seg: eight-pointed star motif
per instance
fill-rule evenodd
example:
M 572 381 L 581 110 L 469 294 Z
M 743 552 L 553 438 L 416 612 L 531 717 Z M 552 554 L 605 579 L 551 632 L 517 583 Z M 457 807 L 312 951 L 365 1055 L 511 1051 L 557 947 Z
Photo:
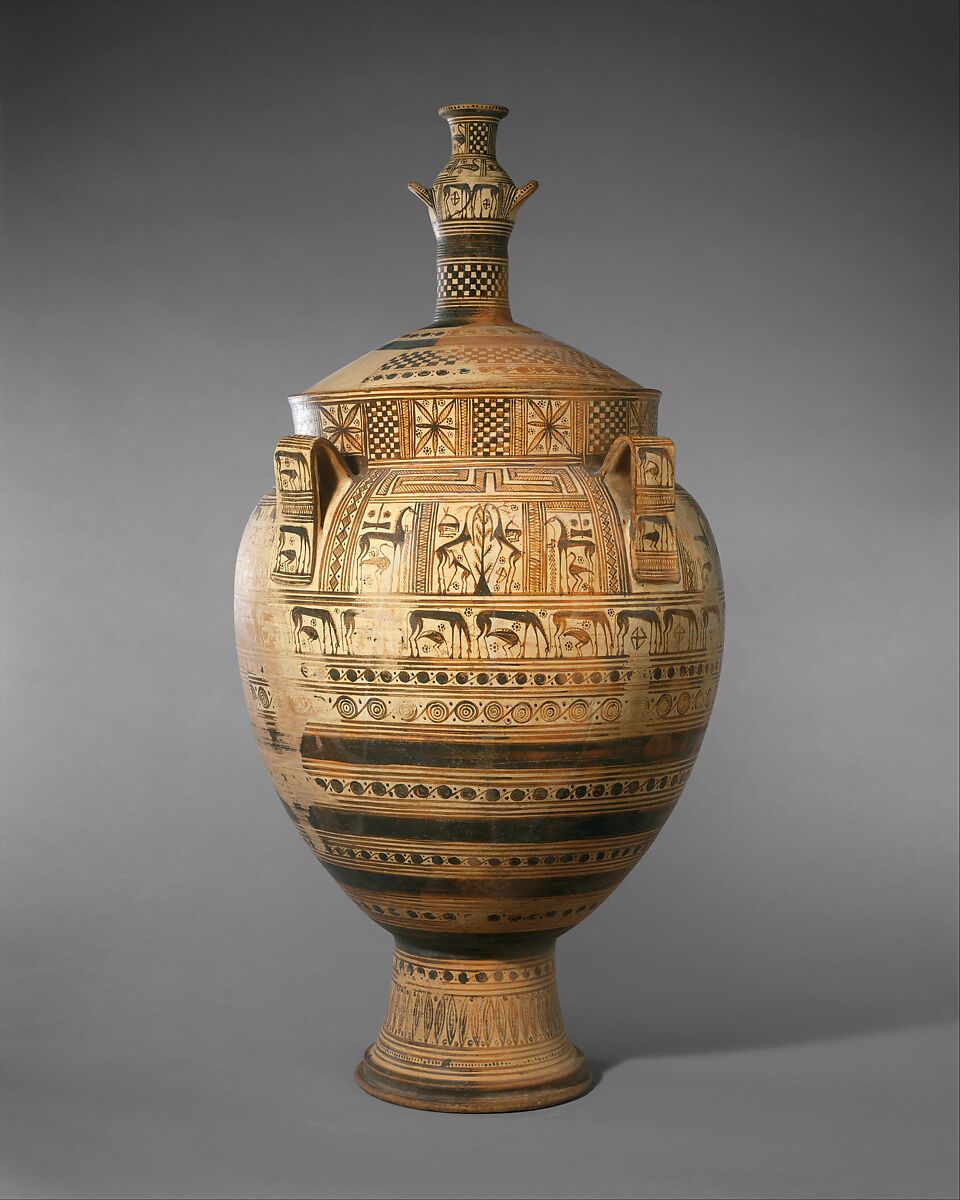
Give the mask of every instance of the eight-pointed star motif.
M 529 434 L 527 453 L 532 453 L 538 450 L 548 453 L 557 452 L 572 452 L 571 435 L 570 401 L 539 401 L 531 400 L 527 421 Z
M 452 455 L 456 453 L 455 444 L 456 416 L 455 408 L 456 400 L 433 399 L 414 402 L 415 446 L 415 454 L 440 455 Z
M 342 404 L 320 408 L 323 436 L 330 440 L 342 453 L 362 454 L 364 449 L 360 403 L 353 404 Z

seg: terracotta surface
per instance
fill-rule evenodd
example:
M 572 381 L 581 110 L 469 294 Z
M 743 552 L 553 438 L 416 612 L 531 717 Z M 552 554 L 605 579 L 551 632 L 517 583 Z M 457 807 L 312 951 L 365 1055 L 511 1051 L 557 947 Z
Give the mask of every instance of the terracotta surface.
M 697 755 L 714 700 L 722 656 L 724 603 L 719 561 L 708 523 L 693 498 L 675 483 L 674 444 L 656 434 L 659 395 L 572 348 L 511 320 L 507 289 L 507 244 L 517 210 L 537 184 L 516 187 L 494 157 L 500 106 L 456 105 L 440 110 L 451 128 L 452 156 L 432 187 L 409 185 L 428 207 L 437 237 L 437 311 L 434 323 L 397 338 L 291 399 L 296 433 L 275 449 L 275 489 L 254 509 L 240 547 L 235 584 L 238 651 L 251 719 L 269 774 L 300 833 L 350 897 L 398 940 L 385 1026 L 357 1069 L 361 1087 L 397 1104 L 454 1111 L 493 1111 L 540 1107 L 572 1099 L 591 1086 L 583 1057 L 566 1037 L 555 986 L 554 939 L 595 910 L 645 853 L 677 801 Z

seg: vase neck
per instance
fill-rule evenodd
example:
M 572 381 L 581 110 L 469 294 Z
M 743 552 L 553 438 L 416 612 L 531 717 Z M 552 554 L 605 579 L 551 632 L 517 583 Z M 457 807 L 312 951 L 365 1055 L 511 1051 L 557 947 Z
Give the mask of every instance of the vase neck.
M 497 237 L 443 237 L 438 232 L 436 279 L 436 322 L 445 324 L 471 321 L 508 322 L 512 320 L 508 292 L 508 234 Z
M 450 324 L 475 321 L 502 322 L 511 320 L 508 289 L 508 242 L 518 208 L 538 186 L 533 180 L 519 189 L 496 159 L 496 135 L 499 122 L 508 112 L 499 105 L 463 104 L 442 107 L 439 114 L 448 122 L 451 138 L 451 157 L 430 188 L 410 183 L 410 189 L 428 205 L 437 242 L 437 323 Z

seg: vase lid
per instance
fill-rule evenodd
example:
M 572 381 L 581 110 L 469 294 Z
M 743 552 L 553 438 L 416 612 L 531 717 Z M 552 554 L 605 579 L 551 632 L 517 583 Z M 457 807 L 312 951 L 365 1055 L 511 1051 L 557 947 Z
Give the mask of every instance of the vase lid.
M 650 391 L 591 356 L 533 329 L 510 322 L 446 327 L 428 326 L 401 336 L 353 361 L 291 399 L 303 400 L 336 395 L 382 392 L 399 389 L 431 392 L 481 388 L 508 392 L 531 387 L 631 393 Z

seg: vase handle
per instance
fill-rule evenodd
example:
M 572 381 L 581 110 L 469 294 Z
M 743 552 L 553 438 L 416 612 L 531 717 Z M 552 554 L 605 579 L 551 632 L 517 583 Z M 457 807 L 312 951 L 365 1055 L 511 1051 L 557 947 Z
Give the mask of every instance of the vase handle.
M 432 191 L 416 181 L 411 181 L 407 185 L 409 191 L 423 201 L 430 211 L 434 213 L 435 207 L 434 200 Z
M 276 503 L 276 547 L 272 577 L 276 582 L 285 584 L 306 584 L 312 581 L 319 537 L 332 504 L 349 485 L 354 475 L 332 442 L 322 437 L 291 436 L 279 440 L 275 453 Z
M 669 438 L 622 435 L 613 442 L 598 472 L 600 478 L 609 484 L 617 480 L 627 485 L 633 517 L 642 513 L 669 512 L 675 509 L 675 445 Z
M 517 189 L 510 203 L 507 215 L 511 218 L 525 201 L 537 191 L 540 183 L 536 180 L 531 180 Z
M 675 501 L 675 445 L 667 438 L 623 435 L 613 442 L 597 474 L 615 497 L 621 511 L 627 519 L 631 566 L 636 582 L 679 582 L 681 577 L 678 543 L 674 521 Z

